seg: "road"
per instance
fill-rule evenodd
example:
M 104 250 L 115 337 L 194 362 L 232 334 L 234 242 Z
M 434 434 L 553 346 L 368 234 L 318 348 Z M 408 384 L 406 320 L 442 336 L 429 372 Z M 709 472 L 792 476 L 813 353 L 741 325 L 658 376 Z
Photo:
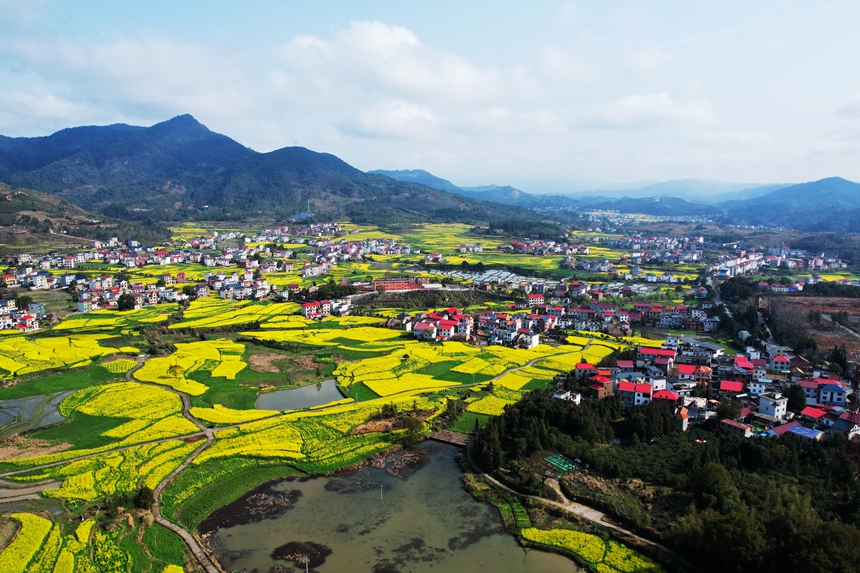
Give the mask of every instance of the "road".
M 775 345 L 777 344 L 760 310 L 757 313 L 758 320 L 760 324 L 765 330 L 768 336 L 767 343 Z

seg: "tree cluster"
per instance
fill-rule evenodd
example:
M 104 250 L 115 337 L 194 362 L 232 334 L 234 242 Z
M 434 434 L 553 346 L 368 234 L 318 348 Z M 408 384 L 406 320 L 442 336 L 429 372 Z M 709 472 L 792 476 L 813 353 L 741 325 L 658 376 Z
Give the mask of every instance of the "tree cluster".
M 661 524 L 650 531 L 705 572 L 745 571 L 788 572 L 860 571 L 860 485 L 857 480 L 860 451 L 840 437 L 827 442 L 804 445 L 792 435 L 769 439 L 745 439 L 692 429 L 684 434 L 670 410 L 654 405 L 626 410 L 616 399 L 585 403 L 577 407 L 551 397 L 550 392 L 533 392 L 488 423 L 478 434 L 475 451 L 478 460 L 487 470 L 505 470 L 496 475 L 508 475 L 534 452 L 554 451 L 589 464 L 590 470 L 608 478 L 643 480 L 646 487 L 667 491 L 664 498 L 672 502 L 649 504 L 650 523 Z

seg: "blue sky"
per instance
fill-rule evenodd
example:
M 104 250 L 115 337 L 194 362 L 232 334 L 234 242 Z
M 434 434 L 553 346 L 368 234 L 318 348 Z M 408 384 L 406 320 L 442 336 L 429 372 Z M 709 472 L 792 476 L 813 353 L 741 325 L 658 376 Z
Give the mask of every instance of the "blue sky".
M 860 181 L 860 73 L 860 43 L 856 38 L 860 2 L 496 2 L 173 2 L 0 0 L 0 133 L 10 136 L 41 136 L 69 126 L 121 122 L 148 126 L 184 112 L 259 152 L 295 144 L 335 154 L 361 169 L 424 169 L 462 185 L 513 184 L 531 192 L 572 191 L 613 182 L 699 178 L 741 182 L 805 181 L 836 175 Z

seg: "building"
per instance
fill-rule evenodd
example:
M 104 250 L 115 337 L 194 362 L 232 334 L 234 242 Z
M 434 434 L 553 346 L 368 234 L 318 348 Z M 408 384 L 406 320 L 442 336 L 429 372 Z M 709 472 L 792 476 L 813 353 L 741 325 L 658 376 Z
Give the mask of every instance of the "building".
M 758 412 L 774 418 L 780 420 L 785 417 L 787 410 L 787 397 L 783 397 L 780 393 L 775 392 L 760 394 Z
M 824 433 L 820 431 L 802 426 L 798 424 L 790 428 L 787 433 L 794 435 L 799 438 L 802 443 L 807 444 L 815 441 L 819 441 L 824 437 Z
M 748 425 L 728 419 L 722 419 L 720 422 L 720 431 L 728 435 L 736 435 L 745 438 L 751 436 L 751 427 Z

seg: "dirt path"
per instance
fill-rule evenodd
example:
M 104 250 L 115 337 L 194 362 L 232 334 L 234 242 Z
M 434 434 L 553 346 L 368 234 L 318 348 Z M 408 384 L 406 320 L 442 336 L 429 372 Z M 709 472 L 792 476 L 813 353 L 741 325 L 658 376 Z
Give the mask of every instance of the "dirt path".
M 691 570 L 696 570 L 690 563 L 672 550 L 661 544 L 650 540 L 622 527 L 608 521 L 606 516 L 603 512 L 569 500 L 563 495 L 556 480 L 550 480 L 550 485 L 564 501 L 559 502 L 536 496 L 522 494 L 503 484 L 479 468 L 472 456 L 473 440 L 469 440 L 466 447 L 467 458 L 473 469 L 497 487 L 514 495 L 531 499 L 560 508 L 570 513 L 577 515 L 602 526 L 610 528 L 666 553 Z
M 199 447 L 158 485 L 154 491 L 155 502 L 152 508 L 152 512 L 156 523 L 169 529 L 181 537 L 197 560 L 207 573 L 222 573 L 222 571 L 209 556 L 205 551 L 196 536 L 190 533 L 180 526 L 164 518 L 161 512 L 161 495 L 166 487 L 203 451 L 210 446 L 215 438 L 209 433 L 205 442 Z
M 137 380 L 133 375 L 146 362 L 147 358 L 138 358 L 138 364 L 125 375 L 128 380 L 165 389 L 180 397 L 183 406 L 182 415 L 202 431 L 199 434 L 205 435 L 205 441 L 172 472 L 160 482 L 154 491 L 154 502 L 152 512 L 156 523 L 174 532 L 182 538 L 195 558 L 207 573 L 222 573 L 221 568 L 208 555 L 195 535 L 193 535 L 180 526 L 166 519 L 161 512 L 161 496 L 165 488 L 202 452 L 214 442 L 214 429 L 206 427 L 200 421 L 190 414 L 191 403 L 187 394 L 165 386 Z
M 860 339 L 860 334 L 841 324 L 832 320 L 832 316 L 828 314 L 822 314 L 822 318 L 830 322 L 841 329 L 846 333 L 856 338 Z
M 540 361 L 575 354 L 583 351 L 573 351 L 567 353 L 550 355 L 536 358 L 526 364 L 526 365 L 508 370 L 501 374 L 491 379 L 491 382 L 495 382 L 510 373 L 520 371 L 526 368 L 532 367 L 535 364 Z M 587 346 L 583 347 L 583 350 L 587 349 L 591 342 L 590 340 Z
M 182 402 L 182 415 L 189 421 L 199 428 L 202 433 L 206 435 L 208 440 L 214 439 L 214 429 L 206 426 L 190 414 L 191 403 L 188 395 L 184 393 L 164 385 L 138 380 L 133 374 L 142 367 L 149 358 L 145 357 L 143 358 L 138 358 L 138 364 L 126 373 L 127 380 L 142 384 L 160 388 L 168 391 L 178 396 Z
M 59 489 L 62 484 L 58 481 L 50 480 L 50 483 L 41 482 L 37 485 L 29 484 L 16 484 L 20 487 L 6 487 L 0 488 L 0 503 L 11 501 L 23 496 L 27 496 L 36 495 L 44 491 L 49 490 Z M 26 487 L 21 487 L 23 485 Z

